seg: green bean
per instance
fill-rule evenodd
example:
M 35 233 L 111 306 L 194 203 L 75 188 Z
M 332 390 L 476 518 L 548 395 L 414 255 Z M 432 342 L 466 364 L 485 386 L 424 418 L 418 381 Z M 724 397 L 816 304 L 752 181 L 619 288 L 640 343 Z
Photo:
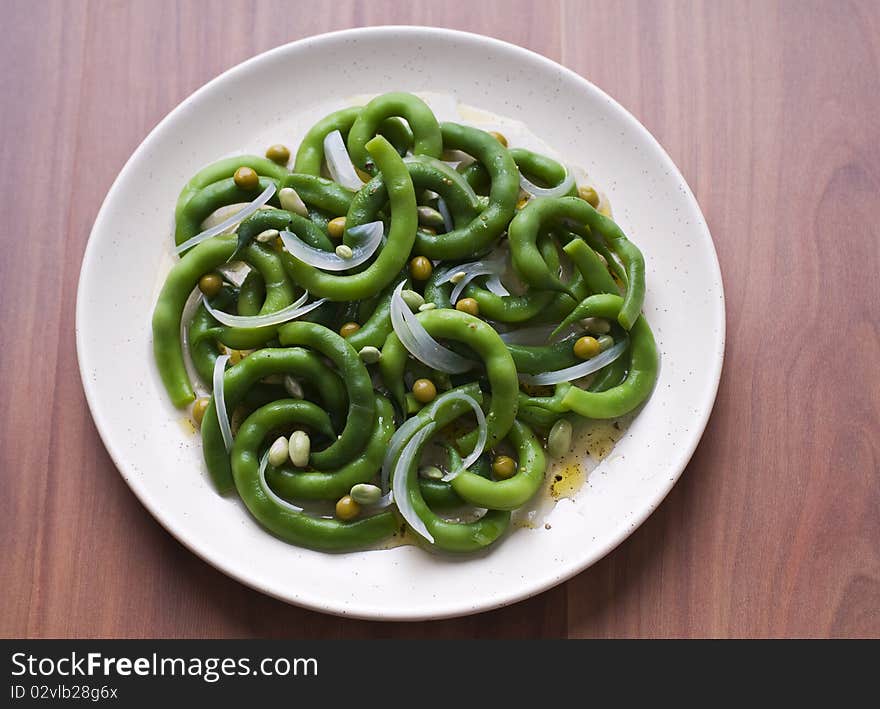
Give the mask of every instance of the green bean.
M 642 253 L 626 237 L 614 221 L 601 214 L 585 201 L 574 197 L 557 198 L 538 198 L 529 202 L 510 224 L 509 235 L 513 265 L 523 280 L 536 287 L 564 290 L 564 286 L 546 269 L 546 265 L 539 257 L 535 242 L 539 229 L 551 220 L 570 219 L 585 225 L 602 236 L 610 249 L 621 257 L 627 272 L 628 283 L 623 306 L 618 316 L 618 322 L 628 331 L 639 317 L 645 294 L 645 267 Z
M 355 193 L 333 181 L 316 175 L 295 173 L 286 176 L 281 182 L 281 187 L 289 187 L 294 189 L 307 206 L 333 216 L 341 216 L 347 213 Z M 310 217 L 313 216 L 314 210 L 310 210 Z
M 311 462 L 314 467 L 321 468 L 338 466 L 348 461 L 365 446 L 370 435 L 375 412 L 375 403 L 370 376 L 357 352 L 343 337 L 323 326 L 306 322 L 292 322 L 281 327 L 278 334 L 281 344 L 287 346 L 298 345 L 307 347 L 320 353 L 332 361 L 344 380 L 349 402 L 349 407 L 344 429 L 333 443 L 324 450 L 312 453 Z
M 363 109 L 359 105 L 332 113 L 314 125 L 305 136 L 297 153 L 294 172 L 316 176 L 320 176 L 324 155 L 323 142 L 327 135 L 335 130 L 339 130 L 344 139 L 348 134 L 352 125 Z M 379 124 L 378 133 L 386 137 L 400 155 L 405 155 L 407 150 L 413 143 L 413 134 L 408 125 L 395 117 L 383 120 Z M 345 214 L 344 210 L 338 214 Z
M 217 321 L 205 310 L 204 303 L 200 303 L 190 323 L 188 330 L 188 340 L 190 355 L 195 369 L 202 381 L 207 384 L 211 383 L 214 365 L 219 354 L 219 349 L 216 341 L 206 334 L 218 325 Z M 224 310 L 230 308 L 236 301 L 232 290 L 224 287 L 213 300 L 216 307 Z
M 601 392 L 585 391 L 573 386 L 563 397 L 561 403 L 567 409 L 587 418 L 600 419 L 616 418 L 632 411 L 648 397 L 655 383 L 658 371 L 658 356 L 653 335 L 645 319 L 641 316 L 630 329 L 630 356 L 629 369 L 623 383 Z M 617 295 L 593 295 L 575 309 L 579 319 L 593 317 L 616 318 L 625 306 L 625 301 Z
M 523 295 L 514 295 L 500 296 L 481 287 L 472 282 L 464 289 L 463 296 L 473 298 L 478 302 L 480 315 L 492 321 L 507 323 L 521 323 L 534 318 L 547 308 L 557 295 L 556 291 L 541 291 L 533 288 Z M 560 264 L 558 252 L 552 237 L 547 235 L 538 240 L 539 248 L 542 257 L 552 271 L 558 270 Z M 573 308 L 575 303 L 567 294 Z
M 580 335 L 575 333 L 557 342 L 543 345 L 523 345 L 507 343 L 506 345 L 513 359 L 519 373 L 534 374 L 566 368 L 581 362 L 573 353 L 573 345 Z
M 395 475 L 403 474 L 407 476 L 406 488 L 412 508 L 425 525 L 432 536 L 436 547 L 447 552 L 460 553 L 472 552 L 490 545 L 500 537 L 509 525 L 510 512 L 501 510 L 490 510 L 479 520 L 469 523 L 458 523 L 450 522 L 440 517 L 431 510 L 422 496 L 417 477 L 418 462 L 424 442 L 418 449 L 410 465 L 404 470 L 396 470 Z M 440 397 L 417 414 L 424 426 L 441 428 L 470 410 L 469 405 L 461 399 L 450 396 L 451 392 Z M 460 458 L 456 458 L 453 464 L 460 464 Z
M 251 514 L 266 528 L 281 539 L 305 547 L 325 551 L 348 551 L 368 547 L 392 535 L 397 529 L 397 520 L 391 512 L 387 511 L 368 517 L 349 522 L 317 517 L 281 504 L 266 493 L 259 475 L 259 447 L 269 434 L 280 425 L 289 425 L 294 418 L 291 411 L 307 402 L 289 401 L 282 406 L 270 404 L 252 413 L 241 425 L 232 450 L 231 456 L 235 487 Z
M 590 392 L 603 392 L 619 385 L 625 380 L 627 374 L 629 363 L 629 352 L 625 355 L 620 357 L 613 362 L 597 372 L 587 388 Z
M 405 163 L 415 190 L 430 190 L 439 194 L 445 201 L 455 226 L 460 227 L 471 222 L 478 214 L 481 208 L 477 197 L 460 175 L 442 161 L 425 156 L 414 156 L 406 159 Z M 387 201 L 387 192 L 381 172 L 366 185 L 352 202 L 347 217 L 347 226 L 354 226 L 376 220 Z M 346 234 L 343 242 L 350 244 L 351 238 Z
M 286 348 L 264 348 L 250 355 L 224 372 L 224 394 L 227 411 L 232 413 L 252 387 L 268 376 L 289 374 L 312 383 L 318 391 L 324 407 L 338 423 L 339 416 L 346 405 L 346 392 L 337 374 L 324 363 L 319 355 L 300 348 L 290 347 Z M 211 478 L 216 488 L 223 494 L 231 488 L 232 482 L 228 453 L 225 447 L 218 420 L 213 396 L 204 415 L 201 430 L 204 458 Z
M 374 310 L 358 331 L 346 338 L 350 345 L 359 351 L 363 348 L 369 346 L 381 348 L 387 337 L 392 331 L 392 325 L 390 312 L 392 295 L 397 284 L 393 280 L 380 295 Z
M 478 161 L 463 164 L 456 169 L 463 177 L 475 192 L 480 195 L 487 195 L 491 187 L 491 179 L 489 173 L 483 164 Z
M 485 165 L 491 177 L 490 199 L 487 207 L 468 225 L 440 235 L 419 234 L 415 246 L 415 252 L 433 259 L 459 259 L 468 258 L 481 253 L 490 247 L 500 238 L 514 213 L 519 188 L 518 171 L 508 151 L 492 136 L 481 130 L 453 123 L 442 123 L 441 128 L 444 148 L 452 150 L 461 150 L 470 154 Z
M 381 95 L 373 99 L 362 109 L 349 130 L 347 142 L 348 150 L 354 164 L 362 169 L 367 169 L 370 156 L 375 159 L 367 144 L 378 134 L 380 125 L 385 119 L 398 116 L 405 118 L 414 136 L 413 154 L 439 158 L 443 150 L 443 141 L 438 123 L 431 109 L 419 98 L 411 94 L 399 92 L 393 92 Z
M 282 180 L 288 173 L 287 169 L 266 158 L 253 155 L 243 155 L 224 159 L 216 162 L 200 170 L 185 186 L 179 195 L 175 210 L 175 220 L 180 219 L 184 209 L 193 196 L 209 185 L 232 177 L 240 167 L 249 167 L 262 176 L 276 180 Z
M 209 184 L 191 196 L 181 210 L 175 221 L 175 244 L 180 245 L 202 231 L 202 222 L 216 210 L 222 207 L 240 203 L 251 202 L 272 183 L 278 188 L 279 181 L 271 178 L 260 177 L 258 189 L 252 191 L 242 189 L 236 185 L 232 177 Z M 278 207 L 277 193 L 270 199 L 269 204 Z
M 605 265 L 594 250 L 589 247 L 585 242 L 579 239 L 573 239 L 563 247 L 563 251 L 572 259 L 582 276 L 587 287 L 591 293 L 606 293 L 619 294 L 618 289 Z
M 385 397 L 375 395 L 376 416 L 369 440 L 361 453 L 333 471 L 293 471 L 285 469 L 268 469 L 266 475 L 271 488 L 282 497 L 293 500 L 335 500 L 347 494 L 353 485 L 372 481 L 380 469 L 389 442 L 395 430 L 393 406 Z
M 239 290 L 237 305 L 238 314 L 242 316 L 256 316 L 261 310 L 266 297 L 266 288 L 265 281 L 257 270 L 251 269 L 247 274 Z M 223 309 L 222 303 L 215 306 Z
M 518 383 L 515 365 L 506 345 L 492 327 L 478 318 L 457 310 L 443 309 L 420 312 L 416 317 L 428 333 L 436 338 L 446 338 L 467 344 L 482 359 L 492 391 L 492 404 L 486 416 L 487 432 L 487 445 L 492 446 L 506 436 L 516 416 Z M 385 341 L 379 366 L 384 383 L 403 408 L 404 393 L 402 389 L 403 376 L 407 360 L 407 353 L 396 333 L 391 333 Z M 472 448 L 477 439 L 474 431 L 458 441 L 463 448 Z
M 193 400 L 194 395 L 185 366 L 180 333 L 182 316 L 187 301 L 202 275 L 211 271 L 224 264 L 237 248 L 235 236 L 217 236 L 199 244 L 184 255 L 169 272 L 154 309 L 152 324 L 154 357 L 163 382 L 174 406 L 181 407 Z M 262 246 L 251 245 L 241 254 L 244 260 L 263 266 L 270 262 Z M 285 301 L 288 292 L 285 288 L 285 292 L 273 297 L 274 306 Z
M 517 473 L 512 477 L 504 480 L 489 480 L 473 472 L 463 471 L 451 481 L 452 488 L 464 500 L 470 504 L 495 510 L 514 510 L 529 501 L 537 492 L 543 481 L 546 468 L 546 459 L 540 442 L 531 430 L 523 423 L 516 421 L 511 428 L 508 436 L 517 453 L 518 459 Z
M 510 148 L 510 153 L 521 173 L 534 182 L 531 178 L 537 178 L 540 187 L 554 187 L 561 184 L 566 177 L 568 172 L 564 165 L 549 157 L 523 148 Z M 577 186 L 573 183 L 566 195 L 577 195 Z
M 362 110 L 360 105 L 339 110 L 325 117 L 313 126 L 304 137 L 297 152 L 294 167 L 294 172 L 316 176 L 320 176 L 324 155 L 323 140 L 333 131 L 338 130 L 344 135 L 348 133 L 355 120 Z
M 389 142 L 379 135 L 367 143 L 367 148 L 383 174 L 391 206 L 391 221 L 386 242 L 373 262 L 364 270 L 350 275 L 332 275 L 315 269 L 289 254 L 284 253 L 285 265 L 293 281 L 307 290 L 313 295 L 335 301 L 361 300 L 382 290 L 406 265 L 415 237 L 417 222 L 415 195 L 411 179 L 404 163 Z M 354 224 L 347 222 L 347 227 L 351 228 Z
M 268 247 L 255 243 L 245 248 L 241 255 L 246 257 L 249 263 L 256 268 L 265 291 L 265 296 L 257 314 L 262 315 L 274 313 L 292 304 L 294 299 L 293 287 L 284 269 L 278 254 Z M 227 326 L 218 326 L 202 333 L 202 337 L 209 336 L 230 347 L 241 349 L 252 349 L 264 345 L 276 336 L 277 326 L 250 328 Z M 271 213 L 259 216 L 261 220 Z

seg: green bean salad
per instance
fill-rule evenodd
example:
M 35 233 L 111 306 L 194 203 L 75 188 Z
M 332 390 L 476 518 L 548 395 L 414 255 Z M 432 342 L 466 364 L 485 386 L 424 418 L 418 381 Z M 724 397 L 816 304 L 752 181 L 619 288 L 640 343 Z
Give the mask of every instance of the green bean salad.
M 646 287 L 644 257 L 618 226 L 592 186 L 577 184 L 570 168 L 547 155 L 510 145 L 504 135 L 456 122 L 439 122 L 425 101 L 409 93 L 389 93 L 324 117 L 308 131 L 293 157 L 285 145 L 272 145 L 263 156 L 239 155 L 206 166 L 183 187 L 175 207 L 175 262 L 156 301 L 152 324 L 155 362 L 169 398 L 200 424 L 204 461 L 218 494 L 237 493 L 257 522 L 284 541 L 317 550 L 347 551 L 374 547 L 405 531 L 427 549 L 459 553 L 476 552 L 496 542 L 510 525 L 512 513 L 531 502 L 542 487 L 549 460 L 561 457 L 571 447 L 572 421 L 616 418 L 635 410 L 651 393 L 658 371 L 658 351 L 642 310 Z M 191 371 L 213 394 L 196 398 Z

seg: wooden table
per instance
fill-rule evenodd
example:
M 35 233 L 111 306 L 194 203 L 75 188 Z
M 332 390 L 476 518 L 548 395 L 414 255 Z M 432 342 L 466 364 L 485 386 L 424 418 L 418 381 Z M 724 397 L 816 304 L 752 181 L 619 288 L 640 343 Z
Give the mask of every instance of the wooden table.
M 608 2 L 483 0 L 479 2 L 259 2 L 41 2 L 6 0 L 0 10 L 5 39 L 0 45 L 0 118 L 2 229 L 0 336 L 6 365 L 0 372 L 0 467 L 3 493 L 0 497 L 0 633 L 4 636 L 219 637 L 850 636 L 880 635 L 880 287 L 880 5 L 876 2 Z M 724 374 L 713 416 L 690 466 L 660 509 L 615 552 L 571 581 L 526 602 L 474 617 L 417 625 L 344 620 L 285 605 L 232 581 L 188 552 L 151 518 L 117 474 L 92 424 L 75 359 L 74 304 L 79 267 L 88 234 L 103 197 L 123 163 L 154 124 L 189 93 L 226 68 L 275 45 L 329 30 L 386 23 L 440 25 L 488 34 L 531 48 L 580 72 L 622 102 L 665 146 L 695 191 L 714 236 L 726 285 L 728 341 Z

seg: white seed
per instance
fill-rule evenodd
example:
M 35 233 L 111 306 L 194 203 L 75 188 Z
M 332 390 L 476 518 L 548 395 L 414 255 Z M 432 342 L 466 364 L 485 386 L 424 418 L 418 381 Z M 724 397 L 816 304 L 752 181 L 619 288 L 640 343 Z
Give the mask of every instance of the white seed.
M 295 399 L 304 399 L 304 393 L 301 385 L 296 379 L 289 375 L 285 375 L 284 380 L 284 386 L 288 394 Z
M 444 474 L 437 466 L 430 465 L 422 467 L 419 471 L 420 476 L 426 479 L 434 480 L 438 480 L 442 478 Z
M 587 332 L 594 334 L 606 334 L 610 331 L 611 327 L 609 322 L 603 318 L 592 317 L 581 319 L 580 324 Z
M 567 419 L 560 419 L 554 424 L 549 433 L 548 437 L 547 450 L 551 457 L 556 458 L 561 458 L 570 450 L 572 437 L 572 425 Z
M 604 351 L 610 348 L 614 343 L 613 338 L 609 335 L 601 335 L 597 340 L 600 347 L 600 351 Z
M 427 302 L 429 303 L 424 303 L 418 307 L 419 311 L 422 312 L 434 309 L 437 307 L 435 303 L 431 302 Z
M 269 449 L 268 461 L 271 466 L 276 467 L 280 467 L 287 460 L 288 454 L 288 440 L 283 436 L 276 439 Z
M 375 364 L 381 359 L 381 351 L 377 348 L 373 346 L 365 346 L 359 351 L 359 355 L 362 361 L 366 364 Z
M 303 431 L 296 431 L 290 435 L 289 446 L 289 457 L 294 466 L 299 467 L 305 467 L 308 463 L 310 452 L 310 437 Z
M 417 292 L 412 290 L 405 289 L 401 291 L 401 297 L 405 303 L 410 309 L 412 312 L 417 310 L 425 303 L 423 296 Z
M 353 256 L 353 250 L 348 246 L 344 244 L 340 244 L 340 245 L 336 247 L 335 252 L 337 256 L 343 259 L 351 259 Z
M 306 206 L 298 194 L 293 188 L 286 187 L 281 189 L 278 196 L 281 205 L 284 210 L 295 213 L 301 216 L 308 217 L 308 211 Z
M 465 278 L 467 274 L 463 271 L 458 271 L 452 275 L 449 279 L 451 283 L 456 284 L 460 282 Z
M 273 229 L 268 229 L 256 235 L 255 240 L 261 243 L 268 243 L 274 241 L 280 234 L 279 230 Z
M 368 505 L 374 504 L 380 500 L 382 494 L 380 488 L 374 485 L 362 483 L 353 486 L 350 491 L 350 495 L 353 500 L 359 504 Z

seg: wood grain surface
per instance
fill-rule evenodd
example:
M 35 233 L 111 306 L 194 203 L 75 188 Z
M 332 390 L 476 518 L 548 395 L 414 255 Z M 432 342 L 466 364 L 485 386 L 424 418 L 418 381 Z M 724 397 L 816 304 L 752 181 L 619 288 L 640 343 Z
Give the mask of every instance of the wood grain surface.
M 880 636 L 880 140 L 880 2 L 608 2 L 492 0 L 393 2 L 82 2 L 3 0 L 0 4 L 4 40 L 0 45 L 0 195 L 4 225 L 0 235 L 0 334 L 4 363 L 0 371 L 0 541 L 0 635 L 35 637 L 306 637 Z M 680 482 L 653 516 L 612 554 L 566 584 L 514 606 L 469 618 L 409 625 L 344 620 L 285 605 L 232 581 L 188 552 L 152 519 L 117 474 L 95 430 L 81 389 L 74 344 L 75 289 L 87 236 L 104 195 L 124 162 L 151 128 L 183 98 L 219 72 L 267 48 L 327 30 L 373 24 L 424 24 L 476 31 L 520 44 L 567 65 L 609 92 L 646 125 L 676 161 L 702 205 L 718 250 L 727 296 L 728 345 L 720 392 L 705 436 Z

